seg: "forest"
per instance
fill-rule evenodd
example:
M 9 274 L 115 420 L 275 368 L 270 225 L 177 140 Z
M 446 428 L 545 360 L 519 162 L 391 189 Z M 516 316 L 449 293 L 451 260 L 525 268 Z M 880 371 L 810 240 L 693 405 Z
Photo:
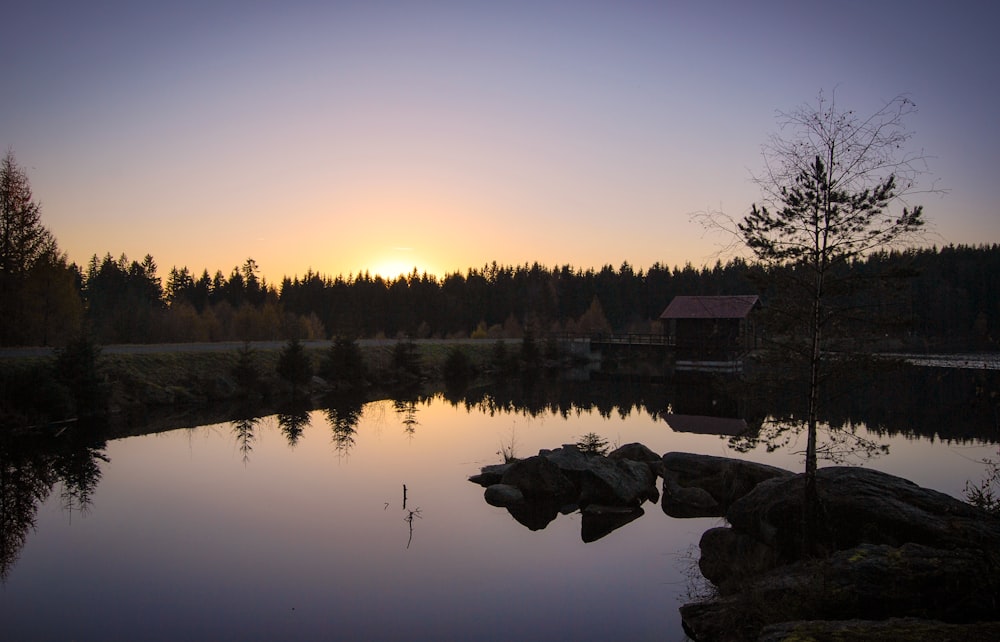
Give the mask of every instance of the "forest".
M 70 261 L 41 219 L 41 209 L 32 194 L 27 174 L 10 151 L 0 160 L 0 346 L 61 346 L 83 335 L 100 344 L 347 338 L 517 338 L 562 333 L 661 333 L 658 317 L 676 295 L 757 294 L 772 320 L 812 300 L 831 306 L 839 335 L 854 340 L 862 330 L 882 348 L 980 350 L 996 348 L 1000 332 L 1000 245 L 951 246 L 850 254 L 850 259 L 825 265 L 826 292 L 812 293 L 808 262 L 762 263 L 737 258 L 708 267 L 654 265 L 637 270 L 627 262 L 599 269 L 562 266 L 489 264 L 440 277 L 416 271 L 390 279 L 367 273 L 331 276 L 309 271 L 274 284 L 267 282 L 253 257 L 226 273 L 172 266 L 164 278 L 151 254 L 139 260 L 94 255 L 84 267 Z M 799 333 L 803 315 L 783 315 L 794 322 L 763 329 L 776 333 Z M 787 284 L 805 285 L 802 293 Z
M 737 258 L 711 267 L 667 267 L 659 262 L 646 270 L 606 265 L 599 270 L 560 266 L 491 264 L 439 277 L 417 272 L 391 279 L 365 274 L 332 277 L 308 271 L 304 276 L 287 277 L 275 285 L 258 276 L 260 269 L 252 257 L 226 274 L 204 270 L 196 277 L 185 267 L 172 267 L 163 280 L 152 255 L 140 261 L 106 255 L 80 267 L 55 254 L 37 262 L 18 288 L 5 287 L 1 337 L 4 345 L 61 345 L 84 329 L 100 344 L 285 339 L 322 339 L 338 336 L 361 338 L 520 338 L 527 330 L 538 336 L 550 333 L 640 333 L 661 332 L 657 318 L 675 295 L 759 294 L 765 307 L 774 296 L 767 284 L 779 281 L 769 269 Z M 912 349 L 995 350 L 1000 331 L 1000 244 L 976 246 L 959 246 L 874 253 L 845 268 L 860 280 L 877 274 L 877 287 L 864 287 L 855 296 L 857 310 L 884 308 L 888 300 L 900 322 L 894 325 L 894 346 Z

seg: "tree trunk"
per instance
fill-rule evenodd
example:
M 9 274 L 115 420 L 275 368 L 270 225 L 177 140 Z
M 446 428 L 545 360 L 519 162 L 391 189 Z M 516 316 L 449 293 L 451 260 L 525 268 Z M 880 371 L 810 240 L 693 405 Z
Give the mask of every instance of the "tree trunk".
M 817 456 L 817 431 L 820 384 L 822 317 L 822 304 L 824 292 L 825 265 L 820 252 L 820 256 L 814 264 L 815 278 L 810 324 L 811 338 L 807 425 L 807 440 L 805 470 L 805 500 L 803 506 L 803 552 L 807 555 L 811 556 L 817 553 L 819 518 L 819 499 L 816 484 Z

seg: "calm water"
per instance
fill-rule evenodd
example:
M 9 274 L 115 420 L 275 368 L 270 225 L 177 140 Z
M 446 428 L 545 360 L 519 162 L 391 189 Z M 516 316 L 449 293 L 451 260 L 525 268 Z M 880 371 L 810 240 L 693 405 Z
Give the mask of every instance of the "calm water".
M 484 409 L 479 403 L 455 405 L 439 396 L 413 403 L 374 402 L 340 413 L 341 425 L 354 423 L 354 432 L 338 430 L 326 411 L 311 411 L 297 430 L 287 428 L 287 417 L 265 416 L 254 424 L 229 422 L 107 442 L 92 495 L 81 502 L 61 475 L 39 507 L 18 554 L 7 554 L 6 578 L 0 589 L 1 638 L 14 640 L 215 639 L 375 639 L 390 640 L 469 639 L 683 640 L 677 610 L 689 585 L 690 555 L 701 533 L 721 519 L 671 519 L 656 505 L 645 504 L 645 516 L 593 543 L 581 541 L 579 514 L 561 515 L 544 530 L 530 532 L 504 510 L 485 504 L 482 489 L 466 480 L 483 465 L 498 462 L 501 444 L 511 445 L 522 456 L 570 442 L 591 431 L 617 444 L 640 441 L 659 453 L 674 450 L 733 456 L 727 437 L 674 430 L 698 424 L 669 405 L 654 412 L 640 405 L 602 411 L 568 404 L 568 412 Z M 996 454 L 996 446 L 979 439 L 952 440 L 901 434 L 885 438 L 891 454 L 866 464 L 960 497 L 967 478 L 981 478 L 980 458 Z M 761 447 L 739 456 L 795 469 L 802 464 L 795 442 L 770 455 Z M 11 473 L 19 464 L 7 460 L 4 501 L 10 502 Z

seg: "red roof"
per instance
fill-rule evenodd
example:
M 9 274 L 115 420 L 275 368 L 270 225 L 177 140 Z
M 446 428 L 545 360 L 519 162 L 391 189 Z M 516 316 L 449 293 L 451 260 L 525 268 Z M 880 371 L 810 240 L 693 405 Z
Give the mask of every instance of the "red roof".
M 760 303 L 757 295 L 740 295 L 738 296 L 678 296 L 673 299 L 661 315 L 660 319 L 704 319 L 745 318 Z

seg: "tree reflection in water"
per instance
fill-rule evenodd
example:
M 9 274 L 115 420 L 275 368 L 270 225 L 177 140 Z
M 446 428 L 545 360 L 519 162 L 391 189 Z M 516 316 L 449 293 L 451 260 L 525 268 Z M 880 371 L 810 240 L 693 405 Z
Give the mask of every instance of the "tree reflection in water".
M 94 493 L 102 474 L 99 462 L 107 463 L 111 461 L 103 451 L 105 447 L 104 442 L 94 443 L 80 437 L 79 432 L 74 432 L 70 438 L 70 445 L 56 461 L 56 474 L 62 482 L 61 500 L 63 508 L 71 513 L 75 510 L 85 515 L 92 503 Z
M 550 414 L 566 418 L 593 413 L 606 417 L 645 413 L 664 421 L 672 431 L 719 435 L 737 453 L 761 448 L 793 452 L 805 412 L 802 395 L 792 386 L 781 388 L 761 385 L 767 373 L 758 373 L 757 378 L 710 375 L 678 377 L 658 384 L 641 378 L 603 378 L 599 381 L 569 381 L 540 377 L 531 389 L 512 379 L 454 394 L 446 390 L 443 397 L 453 405 L 488 414 L 511 413 L 534 417 Z M 895 364 L 877 364 L 863 382 L 849 382 L 829 388 L 819 419 L 839 438 L 820 454 L 836 462 L 858 462 L 886 452 L 885 438 L 898 435 L 959 442 L 985 440 L 995 444 L 1000 410 L 1000 370 L 924 368 Z M 505 507 L 515 520 L 531 530 L 541 530 L 563 513 L 578 510 L 574 505 L 539 499 Z M 609 511 L 602 508 L 582 515 L 582 537 L 586 543 L 600 538 L 641 516 L 642 511 Z
M 39 508 L 51 494 L 56 484 L 61 483 L 61 497 L 64 510 L 86 512 L 102 475 L 101 463 L 110 461 L 104 452 L 105 442 L 94 437 L 96 430 L 93 426 L 80 425 L 50 434 L 42 435 L 0 436 L 0 582 L 4 581 L 17 560 L 30 531 L 34 529 Z
M 714 432 L 707 425 L 732 426 L 726 419 L 739 418 L 748 430 L 728 443 L 732 448 L 774 446 L 777 438 L 794 433 L 794 419 L 802 415 L 801 398 L 794 389 L 763 389 L 743 382 L 707 377 L 698 380 L 657 383 L 635 379 L 612 381 L 571 381 L 541 376 L 530 386 L 514 377 L 492 386 L 450 387 L 442 396 L 453 405 L 489 415 L 504 413 L 527 416 L 553 415 L 571 417 L 593 413 L 606 417 L 645 413 L 665 421 L 675 430 Z M 880 370 L 861 385 L 832 391 L 821 420 L 845 433 L 856 431 L 871 440 L 898 435 L 959 442 L 986 440 L 996 444 L 1000 393 L 1000 371 L 907 367 Z M 35 524 L 40 507 L 57 489 L 64 510 L 87 512 L 108 460 L 105 451 L 106 427 L 80 425 L 50 432 L 13 435 L 0 431 L 0 582 L 7 578 Z M 351 453 L 363 415 L 369 426 L 378 424 L 389 404 L 341 393 L 328 399 L 325 411 L 337 454 Z M 229 421 L 245 466 L 255 444 L 262 408 L 247 407 L 237 411 Z M 400 395 L 391 403 L 408 436 L 415 437 L 419 408 L 436 398 L 411 392 Z M 582 519 L 587 541 L 637 517 L 637 513 L 590 515 Z M 308 422 L 308 411 L 292 409 L 280 414 L 277 422 L 293 447 Z M 544 512 L 514 516 L 533 526 L 556 516 L 548 506 Z M 409 532 L 420 513 L 402 512 Z M 792 427 L 783 433 L 768 433 L 773 425 Z M 729 430 L 717 430 L 723 439 L 731 439 Z M 696 423 L 681 420 L 699 417 Z
M 261 418 L 248 412 L 241 412 L 239 416 L 231 422 L 238 447 L 242 455 L 242 460 L 245 466 L 248 462 L 253 448 L 256 428 L 260 422 Z
M 357 432 L 357 426 L 363 413 L 365 402 L 363 395 L 353 392 L 343 392 L 329 396 L 326 400 L 327 407 L 324 412 L 332 430 L 332 440 L 335 451 L 341 457 L 349 455 L 355 443 L 355 436 Z
M 277 421 L 282 433 L 286 438 L 291 448 L 296 446 L 305 428 L 309 423 L 309 404 L 301 399 L 297 399 L 284 406 L 277 416 Z
M 393 407 L 395 411 L 401 418 L 404 428 L 404 432 L 411 437 L 415 435 L 416 431 L 416 427 L 419 423 L 416 418 L 418 410 L 417 405 L 418 401 L 417 397 L 408 397 L 393 400 Z

